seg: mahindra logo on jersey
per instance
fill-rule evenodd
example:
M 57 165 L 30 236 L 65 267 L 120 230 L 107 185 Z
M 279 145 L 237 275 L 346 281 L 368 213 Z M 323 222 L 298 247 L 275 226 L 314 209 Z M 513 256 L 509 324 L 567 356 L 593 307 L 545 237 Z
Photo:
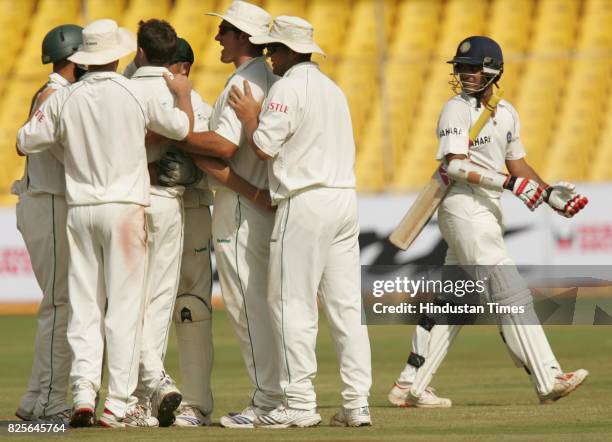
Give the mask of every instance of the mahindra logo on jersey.
M 270 102 L 268 108 L 269 111 L 273 111 L 280 112 L 288 114 L 288 106 L 284 105 L 280 103 L 272 102 Z

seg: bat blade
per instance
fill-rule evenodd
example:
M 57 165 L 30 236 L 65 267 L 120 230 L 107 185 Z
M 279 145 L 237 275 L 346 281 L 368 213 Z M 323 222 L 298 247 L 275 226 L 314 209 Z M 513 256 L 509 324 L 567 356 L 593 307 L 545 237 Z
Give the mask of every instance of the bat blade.
M 437 208 L 450 189 L 452 183 L 447 178 L 444 170 L 441 166 L 434 174 L 421 191 L 412 205 L 399 224 L 389 237 L 390 242 L 400 249 L 405 250 L 409 247 L 432 217 Z
M 425 225 L 427 224 L 442 201 L 447 195 L 453 184 L 446 175 L 444 167 L 440 166 L 433 175 L 432 177 L 418 195 L 415 201 L 401 221 L 389 237 L 389 241 L 397 247 L 406 251 L 420 233 Z M 470 141 L 476 139 L 489 118 L 503 96 L 503 90 L 498 89 L 490 98 L 479 118 L 470 129 L 469 136 Z

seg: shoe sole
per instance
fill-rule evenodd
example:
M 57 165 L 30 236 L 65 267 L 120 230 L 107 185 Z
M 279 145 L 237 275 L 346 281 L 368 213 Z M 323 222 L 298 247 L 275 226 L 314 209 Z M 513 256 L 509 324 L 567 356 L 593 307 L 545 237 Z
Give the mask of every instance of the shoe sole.
M 561 395 L 555 398 L 543 400 L 539 401 L 541 405 L 549 405 L 567 396 L 583 385 L 587 378 L 589 373 L 588 372 L 580 382 L 573 386 L 573 388 L 567 390 Z
M 172 425 L 175 421 L 175 417 L 174 412 L 180 406 L 182 399 L 182 394 L 175 392 L 171 392 L 166 395 L 162 400 L 159 406 L 157 419 L 158 419 L 160 427 L 168 427 Z
M 388 401 L 393 405 L 398 407 L 402 407 L 405 406 L 405 399 L 403 399 L 394 395 L 390 394 L 388 396 Z
M 291 428 L 292 427 L 305 428 L 318 426 L 322 420 L 319 414 L 315 414 L 317 415 L 301 418 L 287 424 L 271 424 L 255 423 L 255 426 L 260 428 L 281 429 Z
M 89 427 L 93 426 L 95 422 L 95 414 L 93 409 L 89 408 L 81 408 L 75 410 L 70 420 L 70 426 L 74 428 L 78 428 Z
M 255 427 L 253 423 L 247 424 L 241 424 L 237 423 L 230 417 L 226 416 L 222 416 L 220 419 L 220 425 L 225 428 L 238 429 L 252 429 Z
M 435 408 L 451 408 L 453 403 L 449 404 L 425 404 L 417 405 L 405 403 L 404 404 L 399 406 L 401 408 L 428 408 L 426 409 Z
M 30 421 L 34 418 L 33 417 L 32 415 L 27 415 L 26 413 L 22 412 L 19 410 L 18 410 L 15 412 L 15 416 L 19 419 L 26 422 Z
M 351 427 L 353 428 L 370 426 L 372 425 L 371 421 L 367 421 L 351 424 L 348 423 L 343 421 L 337 420 L 334 415 L 330 421 L 330 426 L 341 427 Z

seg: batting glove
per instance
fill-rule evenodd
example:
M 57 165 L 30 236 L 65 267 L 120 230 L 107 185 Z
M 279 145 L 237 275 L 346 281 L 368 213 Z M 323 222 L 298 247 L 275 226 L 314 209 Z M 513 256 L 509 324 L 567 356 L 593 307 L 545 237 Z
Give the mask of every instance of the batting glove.
M 562 216 L 569 218 L 571 218 L 581 210 L 588 204 L 588 200 L 586 197 L 576 193 L 574 184 L 567 182 L 559 182 L 547 188 L 545 194 L 544 201 L 554 210 Z
M 540 186 L 536 181 L 527 178 L 508 175 L 503 187 L 511 191 L 532 211 L 533 211 L 543 202 L 545 194 L 545 189 Z
M 159 173 L 158 180 L 161 185 L 169 187 L 180 185 L 185 186 L 189 186 L 199 182 L 203 175 L 203 173 L 194 163 L 190 156 L 180 151 L 169 151 L 159 160 Z

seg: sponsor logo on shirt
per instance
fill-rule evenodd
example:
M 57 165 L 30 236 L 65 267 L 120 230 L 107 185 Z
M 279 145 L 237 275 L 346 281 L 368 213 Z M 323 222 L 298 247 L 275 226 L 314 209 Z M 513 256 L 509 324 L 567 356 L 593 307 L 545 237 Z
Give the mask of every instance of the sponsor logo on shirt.
M 507 142 L 508 143 L 510 143 L 512 139 L 512 135 L 510 131 L 508 131 L 506 136 Z
M 280 103 L 272 102 L 270 102 L 268 108 L 269 111 L 278 112 L 280 112 L 288 114 L 288 106 L 284 105 Z
M 462 128 L 446 128 L 448 129 L 444 129 L 440 130 L 439 135 L 440 138 L 451 135 L 461 135 L 464 133 Z
M 481 136 L 483 137 L 479 137 L 474 140 L 472 146 L 476 148 L 483 145 L 487 144 L 491 142 L 491 136 Z

